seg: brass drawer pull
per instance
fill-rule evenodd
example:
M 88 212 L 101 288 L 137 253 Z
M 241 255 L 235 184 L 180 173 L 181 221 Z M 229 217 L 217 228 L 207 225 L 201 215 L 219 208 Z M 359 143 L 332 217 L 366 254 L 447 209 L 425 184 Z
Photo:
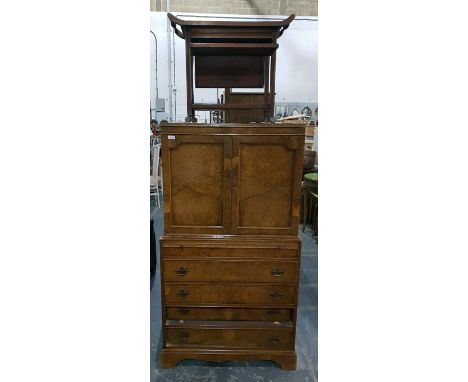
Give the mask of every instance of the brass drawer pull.
M 178 308 L 177 310 L 180 314 L 185 315 L 189 313 L 190 311 L 190 309 L 184 308 Z
M 187 339 L 191 336 L 190 335 L 188 332 L 182 331 L 183 332 L 179 332 L 179 337 L 178 335 L 179 340 L 184 341 L 189 340 Z
M 184 291 L 184 289 L 180 289 L 176 291 L 176 295 L 181 298 L 184 298 L 189 295 L 189 291 L 185 289 Z
M 270 293 L 270 295 L 273 300 L 277 300 L 284 295 L 282 295 L 282 294 L 277 291 L 274 291 Z
M 180 267 L 175 270 L 176 274 L 180 276 L 184 276 L 188 273 L 188 269 L 186 268 Z
M 278 344 L 280 341 L 280 339 L 276 337 L 270 336 L 271 337 L 267 337 L 269 338 L 267 339 L 269 343 L 274 344 Z
M 267 313 L 269 316 L 273 317 L 279 314 L 279 311 L 278 310 L 270 309 L 272 310 L 268 310 Z
M 275 277 L 281 277 L 284 273 L 283 269 L 276 267 L 278 268 L 275 268 L 271 270 L 271 274 Z

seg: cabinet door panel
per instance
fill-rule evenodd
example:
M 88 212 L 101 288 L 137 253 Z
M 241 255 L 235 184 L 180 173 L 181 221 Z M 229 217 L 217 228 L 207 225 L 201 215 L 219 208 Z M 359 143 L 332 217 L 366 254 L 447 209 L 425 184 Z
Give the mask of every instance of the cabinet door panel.
M 300 204 L 300 190 L 303 144 L 303 137 L 277 136 L 240 136 L 233 139 L 233 201 L 232 205 L 233 229 L 235 233 L 244 234 L 280 234 L 288 235 L 297 234 L 297 226 L 299 222 Z
M 165 135 L 163 139 L 164 193 L 165 232 L 202 233 L 227 233 L 230 225 L 230 171 L 231 143 L 230 138 L 219 136 L 203 136 Z

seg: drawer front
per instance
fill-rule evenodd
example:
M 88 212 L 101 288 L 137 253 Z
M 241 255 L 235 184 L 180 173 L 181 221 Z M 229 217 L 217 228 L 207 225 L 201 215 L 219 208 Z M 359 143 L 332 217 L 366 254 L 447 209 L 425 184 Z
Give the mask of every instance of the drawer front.
M 179 282 L 192 281 L 253 282 L 284 283 L 293 283 L 297 281 L 298 261 L 259 261 L 237 260 L 214 260 L 210 261 L 196 260 L 175 260 L 163 259 L 164 264 L 162 268 L 162 280 L 165 282 Z
M 166 307 L 166 319 L 171 320 L 217 320 L 240 321 L 287 321 L 292 322 L 293 318 L 293 310 L 289 309 L 267 308 L 263 309 L 253 308 L 209 308 L 187 307 L 184 306 L 180 307 Z
M 161 257 L 225 257 L 258 258 L 265 258 L 269 259 L 274 258 L 291 258 L 295 259 L 299 257 L 300 250 L 291 248 L 278 248 L 274 247 L 270 248 L 225 248 L 209 247 L 187 246 L 182 244 L 175 246 L 161 246 Z
M 282 349 L 294 349 L 294 333 L 293 329 L 265 329 L 253 328 L 249 329 L 245 328 L 239 329 L 215 328 L 199 328 L 185 327 L 172 328 L 166 327 L 166 347 L 196 347 L 201 348 L 206 347 L 211 348 L 215 347 L 224 348 L 259 348 Z
M 214 283 L 206 284 L 189 284 L 173 283 L 175 284 L 164 283 L 164 296 L 166 304 L 173 303 L 184 303 L 191 304 L 195 303 L 202 304 L 241 304 L 290 305 L 294 305 L 296 300 L 296 285 L 259 285 L 219 284 Z

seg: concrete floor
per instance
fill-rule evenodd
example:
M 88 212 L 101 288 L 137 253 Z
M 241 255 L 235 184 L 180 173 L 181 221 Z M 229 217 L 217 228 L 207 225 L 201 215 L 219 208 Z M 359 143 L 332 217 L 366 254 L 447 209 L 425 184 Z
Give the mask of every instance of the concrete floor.
M 159 369 L 159 354 L 162 346 L 161 325 L 159 254 L 159 249 L 157 249 L 157 266 L 156 275 L 151 280 L 151 327 L 150 331 L 151 343 L 150 347 L 151 361 L 151 382 L 313 382 L 317 381 L 317 289 L 318 274 L 317 258 L 317 245 L 311 236 L 310 228 L 307 228 L 304 234 L 300 231 L 302 242 L 301 262 L 296 340 L 297 367 L 295 371 L 283 371 L 273 362 L 269 361 L 247 362 L 226 362 L 222 363 L 188 360 L 181 361 L 174 369 Z M 151 212 L 154 219 L 157 239 L 157 247 L 159 247 L 158 239 L 163 230 L 163 224 L 162 209 L 155 208 L 152 201 Z

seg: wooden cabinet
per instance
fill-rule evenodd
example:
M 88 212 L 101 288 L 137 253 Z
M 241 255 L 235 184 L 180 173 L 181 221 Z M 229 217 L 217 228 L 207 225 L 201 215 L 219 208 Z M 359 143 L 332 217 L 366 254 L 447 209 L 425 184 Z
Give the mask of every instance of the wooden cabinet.
M 290 127 L 271 127 L 276 125 L 260 125 L 265 127 L 250 128 L 246 125 L 232 125 L 232 127 L 192 127 L 181 125 L 166 125 L 162 134 L 164 171 L 165 233 L 224 234 L 269 235 L 296 235 L 299 221 L 300 207 L 300 186 L 302 172 L 304 137 L 298 133 L 303 132 L 304 126 Z
M 300 186 L 302 171 L 304 140 L 304 125 L 256 124 L 195 125 L 191 124 L 164 124 L 162 128 L 162 142 L 164 169 L 164 233 L 160 240 L 161 252 L 161 285 L 163 325 L 163 348 L 161 354 L 161 367 L 172 367 L 181 359 L 223 360 L 273 360 L 286 369 L 295 369 L 296 355 L 294 351 L 300 251 L 300 241 L 297 236 L 300 207 Z

